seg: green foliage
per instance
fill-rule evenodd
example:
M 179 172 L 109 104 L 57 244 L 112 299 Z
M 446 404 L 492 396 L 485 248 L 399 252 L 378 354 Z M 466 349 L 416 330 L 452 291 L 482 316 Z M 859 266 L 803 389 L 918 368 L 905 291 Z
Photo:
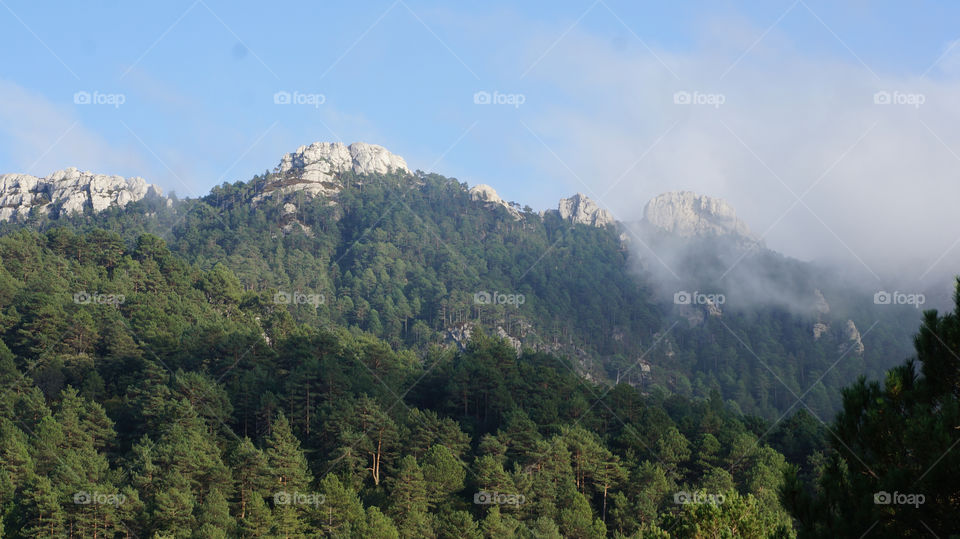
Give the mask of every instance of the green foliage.
M 797 485 L 785 476 L 791 462 L 805 465 L 799 475 L 819 470 L 852 484 L 861 479 L 834 453 L 811 465 L 804 461 L 823 447 L 823 431 L 806 416 L 791 417 L 795 430 L 772 430 L 769 439 L 789 457 L 767 444 L 766 423 L 735 414 L 727 402 L 762 416 L 788 406 L 728 330 L 716 327 L 682 330 L 674 340 L 675 365 L 660 372 L 685 375 L 694 399 L 655 390 L 650 379 L 626 376 L 614 385 L 616 366 L 651 344 L 668 316 L 630 269 L 613 232 L 564 223 L 552 216 L 520 223 L 476 207 L 456 181 L 423 175 L 423 189 L 403 195 L 389 177 L 370 179 L 361 193 L 347 188 L 336 206 L 303 204 L 297 215 L 313 234 L 281 231 L 279 207 L 245 204 L 257 183 L 222 186 L 207 198 L 159 210 L 153 224 L 113 210 L 41 232 L 11 231 L 0 237 L 0 522 L 9 537 L 86 535 L 160 537 L 591 537 L 717 534 L 790 533 L 792 524 L 776 494 Z M 943 387 L 919 390 L 904 371 L 877 392 L 845 398 L 866 404 L 894 395 L 899 406 L 926 406 L 929 430 L 910 430 L 911 436 L 926 436 L 924 456 L 953 439 L 935 434 L 937 411 L 951 412 Z M 794 361 L 790 347 L 774 348 L 771 343 L 801 330 L 785 315 L 762 322 L 730 315 L 734 332 L 784 323 L 790 330 L 754 332 L 748 343 L 781 369 Z M 730 506 L 678 506 L 673 496 L 680 491 L 725 494 Z M 526 294 L 524 306 L 476 305 L 472 294 L 484 290 Z M 939 379 L 951 381 L 949 355 L 927 336 L 922 342 Z M 319 305 L 274 301 L 280 292 L 324 295 Z M 438 346 L 456 328 L 474 330 L 463 346 Z M 124 298 L 121 302 L 76 302 L 73 295 L 83 292 Z M 519 350 L 496 334 L 499 327 L 534 344 Z M 71 503 L 78 491 L 119 503 Z M 161 224 L 174 230 L 167 241 L 152 233 Z M 841 430 L 844 437 L 865 420 L 859 417 Z M 415 213 L 391 205 L 401 195 Z M 950 503 L 948 487 L 941 485 L 939 503 Z M 808 350 L 803 360 L 828 357 Z M 744 380 L 760 381 L 742 394 Z M 718 357 L 724 366 L 707 368 Z
M 918 537 L 932 534 L 946 536 L 960 530 L 960 457 L 952 450 L 960 438 L 957 427 L 960 421 L 960 283 L 958 279 L 954 312 L 940 315 L 934 310 L 924 312 L 924 320 L 915 339 L 916 357 L 889 371 L 883 383 L 862 380 L 843 391 L 844 406 L 830 430 L 835 435 L 826 454 L 815 453 L 810 459 L 811 477 L 801 474 L 795 466 L 788 471 L 780 491 L 783 501 L 800 524 L 799 531 L 803 537 L 863 534 L 868 527 L 879 536 Z

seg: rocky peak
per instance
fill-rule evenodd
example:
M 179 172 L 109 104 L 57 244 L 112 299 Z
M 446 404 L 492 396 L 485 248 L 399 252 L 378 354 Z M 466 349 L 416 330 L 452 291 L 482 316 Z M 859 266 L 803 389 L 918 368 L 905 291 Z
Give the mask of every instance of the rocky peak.
M 504 207 L 515 220 L 519 220 L 521 216 L 519 211 L 501 198 L 497 193 L 493 187 L 485 184 L 480 184 L 470 188 L 469 193 L 471 200 L 484 203 L 486 207 L 491 208 L 498 206 Z
M 393 154 L 382 146 L 358 142 L 346 146 L 342 143 L 316 142 L 307 146 L 301 146 L 294 152 L 284 155 L 278 168 L 281 174 L 294 173 L 307 180 L 318 181 L 321 177 L 344 172 L 350 170 L 358 174 L 385 174 L 393 171 L 411 173 L 405 161 L 402 157 Z
M 650 200 L 644 209 L 644 220 L 654 226 L 680 236 L 691 237 L 732 235 L 755 241 L 757 239 L 746 224 L 738 218 L 732 207 L 724 200 L 701 195 L 688 191 L 664 193 Z
M 611 213 L 601 207 L 585 195 L 578 193 L 571 197 L 560 200 L 557 211 L 562 219 L 577 223 L 598 227 L 603 227 L 614 224 L 615 221 Z
M 845 346 L 850 348 L 855 354 L 860 355 L 863 353 L 865 348 L 862 342 L 862 337 L 855 324 L 852 320 L 847 320 L 844 333 L 848 340 L 848 344 L 840 346 L 841 350 L 845 349 Z
M 33 210 L 56 216 L 78 213 L 89 207 L 95 212 L 99 212 L 111 206 L 123 207 L 132 202 L 140 200 L 148 196 L 163 196 L 159 186 L 149 184 L 141 177 L 124 178 L 114 175 L 96 174 L 71 167 L 40 178 L 25 174 L 0 174 L 0 221 L 25 217 Z
M 301 191 L 311 195 L 318 195 L 331 197 L 339 193 L 344 186 L 338 175 L 347 172 L 363 174 L 411 173 L 404 159 L 390 152 L 382 146 L 360 142 L 353 143 L 348 146 L 340 142 L 317 142 L 299 147 L 296 151 L 284 155 L 276 169 L 278 177 L 263 187 L 260 193 L 252 201 L 257 202 L 268 196 L 276 194 L 284 195 Z

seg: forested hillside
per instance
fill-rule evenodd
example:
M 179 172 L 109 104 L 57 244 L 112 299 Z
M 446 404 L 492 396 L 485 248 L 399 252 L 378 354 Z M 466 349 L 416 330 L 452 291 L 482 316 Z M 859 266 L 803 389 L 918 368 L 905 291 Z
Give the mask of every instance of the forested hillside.
M 237 277 L 239 290 L 290 300 L 288 310 L 294 321 L 314 327 L 340 327 L 363 331 L 386 341 L 393 349 L 411 349 L 422 355 L 435 344 L 463 347 L 474 330 L 507 337 L 517 346 L 567 357 L 579 373 L 601 383 L 628 382 L 646 393 L 659 391 L 706 399 L 715 391 L 736 410 L 774 420 L 795 406 L 800 395 L 808 408 L 826 421 L 841 405 L 839 389 L 864 373 L 875 378 L 910 355 L 910 334 L 919 321 L 919 311 L 910 307 L 877 309 L 871 292 L 830 280 L 831 275 L 769 251 L 740 265 L 777 276 L 777 281 L 811 297 L 821 287 L 835 308 L 824 320 L 832 329 L 816 339 L 814 328 L 824 315 L 794 306 L 740 301 L 755 279 L 750 276 L 717 278 L 726 265 L 718 255 L 697 246 L 694 256 L 675 263 L 680 277 L 664 283 L 650 269 L 657 264 L 629 249 L 631 235 L 615 228 L 574 224 L 553 213 L 537 214 L 526 208 L 515 217 L 507 209 L 472 201 L 464 184 L 435 174 L 340 174 L 344 188 L 334 201 L 302 194 L 258 199 L 267 184 L 278 182 L 278 174 L 267 172 L 250 180 L 216 187 L 207 197 L 173 202 L 169 208 L 160 200 L 146 200 L 93 215 L 55 218 L 36 217 L 29 225 L 44 231 L 66 225 L 82 231 L 111 230 L 130 245 L 144 232 L 165 238 L 175 256 L 207 271 L 223 265 Z M 672 302 L 677 290 L 726 292 L 722 316 L 705 316 Z M 854 320 L 864 333 L 864 352 L 857 352 L 842 332 L 846 319 Z M 4 222 L 0 231 L 16 231 L 20 225 Z
M 695 402 L 662 394 L 645 396 L 629 386 L 605 387 L 583 380 L 564 359 L 527 350 L 519 356 L 505 341 L 477 333 L 463 351 L 432 346 L 422 355 L 358 330 L 298 323 L 285 305 L 273 303 L 270 292 L 245 291 L 236 274 L 221 263 L 206 271 L 177 257 L 156 236 L 142 235 L 129 245 L 113 232 L 77 233 L 59 228 L 45 234 L 23 231 L 0 237 L 0 330 L 4 345 L 0 346 L 0 498 L 5 536 L 18 537 L 270 537 L 558 537 L 703 535 L 727 529 L 740 536 L 790 535 L 793 526 L 776 495 L 786 469 L 785 457 L 758 438 L 766 430 L 763 422 L 739 418 L 726 409 L 719 397 Z
M 908 535 L 917 531 L 918 514 L 871 499 L 878 492 L 924 492 L 923 522 L 949 530 L 956 507 L 949 475 L 925 474 L 936 455 L 949 453 L 956 396 L 956 317 L 927 313 L 917 341 L 922 378 L 911 363 L 888 372 L 883 386 L 856 376 L 877 376 L 907 354 L 913 308 L 880 310 L 835 281 L 816 288 L 813 313 L 800 297 L 825 278 L 817 269 L 765 250 L 743 263 L 746 272 L 766 271 L 798 299 L 795 305 L 744 301 L 734 283 L 715 291 L 731 293 L 730 303 L 702 306 L 673 304 L 648 262 L 638 264 L 618 227 L 574 224 L 558 215 L 477 203 L 458 182 L 435 175 L 345 175 L 336 202 L 297 194 L 278 200 L 259 196 L 274 174 L 218 188 L 203 199 L 150 198 L 99 213 L 0 223 L 0 507 L 6 537 L 71 537 L 726 537 L 857 536 L 872 518 L 880 531 Z M 708 290 L 731 253 L 719 242 L 690 249 L 679 267 L 691 290 Z M 854 339 L 835 328 L 853 319 L 876 321 Z

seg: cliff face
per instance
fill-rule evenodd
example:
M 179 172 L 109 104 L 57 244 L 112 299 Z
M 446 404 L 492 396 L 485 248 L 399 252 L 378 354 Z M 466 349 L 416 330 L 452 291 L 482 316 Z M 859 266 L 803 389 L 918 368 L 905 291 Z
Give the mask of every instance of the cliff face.
M 644 211 L 644 219 L 653 226 L 684 237 L 734 235 L 753 241 L 758 240 L 746 224 L 738 218 L 733 208 L 723 200 L 686 191 L 662 193 L 648 202 Z
M 86 207 L 97 213 L 111 206 L 123 206 L 149 196 L 162 196 L 160 188 L 139 177 L 125 178 L 113 175 L 96 174 L 71 167 L 40 178 L 25 174 L 0 174 L 0 220 L 24 218 L 33 210 L 56 216 L 82 213 Z
M 601 228 L 610 225 L 614 225 L 616 222 L 612 214 L 608 211 L 602 208 L 594 201 L 585 195 L 578 193 L 573 196 L 559 201 L 557 209 L 546 210 L 540 215 L 554 214 L 558 215 L 561 219 L 574 223 L 582 224 Z
M 469 193 L 471 200 L 484 203 L 486 207 L 493 208 L 496 206 L 503 206 L 515 221 L 521 219 L 521 215 L 519 211 L 501 198 L 491 186 L 484 184 L 480 184 L 470 188 Z
M 560 200 L 558 207 L 558 211 L 561 218 L 577 223 L 584 224 L 591 226 L 602 227 L 613 225 L 615 221 L 611 213 L 601 207 L 588 197 L 578 192 L 572 197 Z
M 316 196 L 334 197 L 344 186 L 338 175 L 347 172 L 352 172 L 356 174 L 384 174 L 394 172 L 410 174 L 410 170 L 402 157 L 393 154 L 381 146 L 359 142 L 348 145 L 341 143 L 316 142 L 312 144 L 299 147 L 296 151 L 283 156 L 276 170 L 280 177 L 266 185 L 253 201 L 255 203 L 268 196 L 283 195 L 295 192 L 303 192 Z

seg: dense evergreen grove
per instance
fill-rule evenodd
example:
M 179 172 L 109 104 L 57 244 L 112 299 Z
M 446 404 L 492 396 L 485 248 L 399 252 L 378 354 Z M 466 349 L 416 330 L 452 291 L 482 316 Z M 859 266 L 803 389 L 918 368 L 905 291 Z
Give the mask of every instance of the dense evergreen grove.
M 694 402 L 664 395 L 645 396 L 627 385 L 607 387 L 586 382 L 558 357 L 526 350 L 520 355 L 502 340 L 477 334 L 463 352 L 434 347 L 421 357 L 361 331 L 297 324 L 284 306 L 266 300 L 269 293 L 245 292 L 236 276 L 222 264 L 204 271 L 173 256 L 160 238 L 144 234 L 130 247 L 109 231 L 80 235 L 59 228 L 44 235 L 23 231 L 0 238 L 0 293 L 3 345 L 0 349 L 0 499 L 6 536 L 296 537 L 317 535 L 371 537 L 600 537 L 618 535 L 706 534 L 729 529 L 740 535 L 791 534 L 792 525 L 777 496 L 786 468 L 785 457 L 757 438 L 761 423 L 743 421 L 725 409 L 720 397 Z M 675 504 L 674 497 L 685 493 L 723 496 L 723 504 Z M 86 303 L 73 296 L 85 290 L 93 299 Z M 122 298 L 112 304 L 98 298 Z
M 831 441 L 831 451 L 809 458 L 818 471 L 812 485 L 793 469 L 788 473 L 784 491 L 784 500 L 796 516 L 805 537 L 858 536 L 868 525 L 876 536 L 895 537 L 958 536 L 960 532 L 960 455 L 955 450 L 960 440 L 960 283 L 958 279 L 954 312 L 941 315 L 932 310 L 927 312 L 915 338 L 916 358 L 888 371 L 883 382 L 861 380 L 843 391 L 844 404 L 833 425 L 835 436 Z
M 795 407 L 798 395 L 815 415 L 825 421 L 841 406 L 840 389 L 865 373 L 875 379 L 910 355 L 910 333 L 920 319 L 916 309 L 876 309 L 871 292 L 848 289 L 807 265 L 767 252 L 761 267 L 809 296 L 819 286 L 830 297 L 836 316 L 834 330 L 818 341 L 811 336 L 815 315 L 775 306 L 736 308 L 737 291 L 731 289 L 722 319 L 708 318 L 702 325 L 691 327 L 653 276 L 621 242 L 620 231 L 571 224 L 550 213 L 542 217 L 524 207 L 521 220 L 515 220 L 502 208 L 489 208 L 470 199 L 463 183 L 434 174 L 367 176 L 341 175 L 345 186 L 334 206 L 301 194 L 294 198 L 270 197 L 252 202 L 277 175 L 267 172 L 250 181 L 218 186 L 205 198 L 178 201 L 169 209 L 159 200 L 137 202 L 124 210 L 113 208 L 100 214 L 54 220 L 38 217 L 30 224 L 45 232 L 66 224 L 79 231 L 109 230 L 131 245 L 145 232 L 165 238 L 173 255 L 203 270 L 229 267 L 241 291 L 276 292 L 312 294 L 323 299 L 319 306 L 298 304 L 288 306 L 294 321 L 316 327 L 340 327 L 370 333 L 396 348 L 424 354 L 434 345 L 450 341 L 450 334 L 471 326 L 495 335 L 501 329 L 532 348 L 569 358 L 576 370 L 602 382 L 626 381 L 646 392 L 659 391 L 706 399 L 715 391 L 736 410 L 772 421 Z M 696 246 L 697 257 L 674 264 L 682 279 L 665 287 L 710 290 L 727 281 L 717 278 L 726 265 Z M 862 356 L 848 352 L 839 330 L 847 318 L 855 319 L 865 333 L 866 350 Z M 475 293 L 523 294 L 523 305 L 477 305 Z M 653 367 L 648 373 L 631 367 L 641 357 Z M 0 224 L 0 233 L 14 232 L 22 225 Z M 292 215 L 282 207 L 292 199 L 296 210 Z M 705 285 L 702 268 L 714 270 Z
M 99 214 L 0 226 L 0 521 L 4 537 L 797 537 L 922 536 L 932 531 L 942 537 L 959 531 L 958 457 L 950 451 L 960 439 L 960 317 L 926 312 L 915 341 L 916 358 L 883 373 L 908 355 L 899 339 L 912 329 L 887 318 L 874 325 L 865 355 L 852 355 L 834 339 L 811 340 L 812 319 L 783 308 L 732 309 L 691 326 L 658 296 L 648 274 L 635 271 L 614 230 L 574 225 L 525 209 L 522 221 L 472 203 L 459 182 L 421 174 L 414 184 L 391 176 L 349 178 L 336 206 L 300 199 L 294 216 L 270 199 L 250 204 L 270 174 L 217 188 L 207 198 L 166 204 L 150 199 Z M 473 294 L 483 290 L 526 295 L 524 305 L 476 305 Z M 876 494 L 924 495 L 923 503 L 875 503 Z M 776 270 L 802 281 L 804 268 L 781 259 Z M 521 351 L 495 334 L 498 327 L 525 338 Z M 312 294 L 322 302 L 280 302 L 283 293 Z M 471 323 L 473 334 L 457 347 L 448 334 Z M 869 320 L 863 305 L 851 301 L 842 316 Z M 647 375 L 638 359 L 653 364 Z

